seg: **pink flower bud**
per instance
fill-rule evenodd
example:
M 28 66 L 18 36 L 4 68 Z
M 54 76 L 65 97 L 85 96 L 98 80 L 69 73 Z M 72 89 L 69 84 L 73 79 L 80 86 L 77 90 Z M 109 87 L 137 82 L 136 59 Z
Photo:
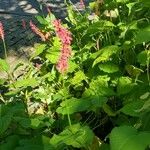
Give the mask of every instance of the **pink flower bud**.
M 0 22 L 0 39 L 4 40 L 4 30 L 2 22 Z

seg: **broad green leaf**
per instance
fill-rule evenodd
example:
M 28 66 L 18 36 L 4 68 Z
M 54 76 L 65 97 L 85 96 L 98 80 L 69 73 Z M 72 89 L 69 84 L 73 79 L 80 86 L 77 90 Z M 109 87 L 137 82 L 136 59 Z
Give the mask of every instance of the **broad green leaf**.
M 52 64 L 56 64 L 58 61 L 60 56 L 60 52 L 52 52 L 48 54 L 46 54 L 46 57 Z
M 74 77 L 72 78 L 71 83 L 71 84 L 75 85 L 80 83 L 81 81 L 86 80 L 86 77 L 84 73 L 85 72 L 79 71 L 77 72 L 76 72 Z
M 63 101 L 60 105 L 60 107 L 58 107 L 57 112 L 63 114 L 63 115 L 68 114 L 72 114 L 76 112 L 79 112 L 87 110 L 91 110 L 95 108 L 99 108 L 103 106 L 103 103 L 104 105 L 107 101 L 108 100 L 104 97 L 96 96 L 90 96 L 92 97 L 82 99 L 78 99 L 74 98 Z
M 94 66 L 99 63 L 105 61 L 109 61 L 112 55 L 118 53 L 119 51 L 119 47 L 114 45 L 110 46 L 108 46 L 103 48 L 97 52 L 93 54 L 92 54 L 91 58 L 95 59 L 96 57 L 96 60 L 94 60 L 93 65 Z
M 119 77 L 117 88 L 117 92 L 119 95 L 123 95 L 128 93 L 132 91 L 131 90 L 136 86 L 134 85 L 136 84 L 132 83 L 132 79 L 128 77 L 121 77 L 120 79 Z
M 104 109 L 105 113 L 107 113 L 108 116 L 116 116 L 116 114 L 108 104 L 104 104 L 103 107 L 103 111 Z
M 110 96 L 115 95 L 115 92 L 109 87 L 108 83 L 110 80 L 110 78 L 106 76 L 99 76 L 95 79 L 93 79 L 89 85 L 89 88 L 85 91 L 83 95 L 88 96 L 93 95 L 106 96 Z
M 140 30 L 139 31 L 136 36 L 135 39 L 135 44 L 140 44 L 144 42 L 146 43 L 150 41 L 150 26 L 149 26 L 145 28 Z
M 150 143 L 150 133 L 146 132 L 138 132 L 135 128 L 128 126 L 123 126 L 119 127 L 115 127 L 112 131 L 110 135 L 110 142 L 111 150 L 145 150 L 146 148 Z
M 141 120 L 141 127 L 143 130 L 144 131 L 150 131 L 150 112 L 148 112 L 144 113 L 143 116 L 142 114 L 140 118 Z
M 114 73 L 118 71 L 119 71 L 119 67 L 111 62 L 107 62 L 105 63 L 99 64 L 99 66 L 100 70 L 101 70 L 107 73 Z
M 82 147 L 86 148 L 92 143 L 94 136 L 93 132 L 92 131 L 88 126 L 82 126 L 78 124 L 75 124 L 68 127 L 58 135 L 54 135 L 50 141 L 51 144 L 55 147 L 57 147 L 59 145 L 64 144 L 72 146 L 76 148 L 82 148 Z
M 9 65 L 6 61 L 6 60 L 0 58 L 0 71 L 7 71 L 5 72 L 9 71 Z
M 16 88 L 20 88 L 21 87 L 25 88 L 29 86 L 34 87 L 38 85 L 38 81 L 34 78 L 28 78 L 26 79 L 22 79 L 17 81 L 11 85 L 9 86 L 15 86 Z
M 131 116 L 136 117 L 140 116 L 140 112 L 137 110 L 141 109 L 144 103 L 144 101 L 138 100 L 139 101 L 134 101 L 130 103 L 125 105 L 124 107 L 120 109 L 120 111 L 127 115 Z
M 146 66 L 148 62 L 148 61 L 150 58 L 150 54 L 149 50 L 147 50 L 140 52 L 137 56 L 137 61 L 141 64 L 139 65 Z

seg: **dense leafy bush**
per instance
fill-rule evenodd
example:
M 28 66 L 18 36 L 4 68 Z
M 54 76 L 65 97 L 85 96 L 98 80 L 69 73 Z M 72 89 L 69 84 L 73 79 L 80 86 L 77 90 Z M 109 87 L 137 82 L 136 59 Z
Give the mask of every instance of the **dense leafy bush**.
M 36 16 L 39 23 L 39 29 L 30 22 L 32 28 L 38 35 L 43 37 L 43 42 L 35 45 L 35 50 L 32 55 L 29 64 L 18 64 L 11 72 L 6 61 L 0 58 L 0 69 L 8 74 L 7 79 L 1 77 L 0 82 L 1 95 L 0 114 L 0 149 L 3 150 L 63 150 L 83 149 L 88 150 L 142 150 L 149 149 L 150 141 L 150 78 L 149 70 L 150 56 L 149 46 L 150 36 L 150 4 L 149 0 L 105 0 L 104 3 L 92 2 L 89 7 L 81 12 L 73 9 L 72 5 L 68 5 L 68 16 L 65 21 L 64 25 L 56 19 L 54 15 L 49 13 L 47 17 Z M 16 76 L 16 72 L 23 66 L 24 70 L 22 74 Z

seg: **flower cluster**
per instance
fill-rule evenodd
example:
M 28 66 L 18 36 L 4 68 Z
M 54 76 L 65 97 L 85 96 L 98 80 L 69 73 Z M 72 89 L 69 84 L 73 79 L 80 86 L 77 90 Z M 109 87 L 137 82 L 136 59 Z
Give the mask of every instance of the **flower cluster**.
M 71 55 L 71 45 L 70 47 L 72 39 L 71 34 L 65 27 L 63 27 L 60 20 L 54 20 L 53 23 L 55 29 L 56 35 L 57 36 L 58 36 L 61 42 L 61 54 L 56 67 L 57 67 L 57 69 L 60 73 L 64 73 L 67 70 L 68 66 L 68 62 L 69 58 Z
M 49 32 L 45 34 L 37 27 L 36 26 L 31 20 L 30 22 L 30 26 L 33 32 L 40 36 L 43 42 L 44 41 L 45 41 L 49 38 L 50 34 Z
M 4 40 L 4 30 L 2 22 L 0 22 L 0 39 Z

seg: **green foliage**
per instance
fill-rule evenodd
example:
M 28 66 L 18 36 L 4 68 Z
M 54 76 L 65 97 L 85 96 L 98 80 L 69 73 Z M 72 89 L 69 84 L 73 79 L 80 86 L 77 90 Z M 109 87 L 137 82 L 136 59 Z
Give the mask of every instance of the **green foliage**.
M 128 126 L 120 126 L 122 127 L 117 127 L 113 129 L 110 135 L 110 140 L 111 150 L 144 150 L 150 143 L 149 139 L 150 137 L 150 133 L 144 132 L 138 132 L 135 128 Z
M 71 114 L 77 112 L 79 112 L 87 110 L 87 111 L 93 109 L 97 107 L 102 107 L 104 103 L 105 104 L 107 101 L 108 100 L 104 97 L 98 96 L 91 96 L 91 97 L 83 99 L 69 99 L 65 101 L 64 100 L 61 104 L 61 107 L 58 107 L 57 112 L 63 114 L 63 115 L 67 114 Z
M 56 147 L 56 148 L 61 146 L 63 144 L 70 145 L 76 148 L 82 148 L 80 147 L 88 148 L 88 146 L 92 143 L 94 136 L 93 132 L 90 130 L 88 126 L 83 126 L 83 127 L 78 124 L 75 124 L 70 127 L 68 127 L 62 132 L 58 135 L 55 135 L 51 138 L 50 143 Z
M 0 60 L 0 71 L 8 71 L 9 70 L 9 66 L 7 62 L 5 60 L 1 59 Z

